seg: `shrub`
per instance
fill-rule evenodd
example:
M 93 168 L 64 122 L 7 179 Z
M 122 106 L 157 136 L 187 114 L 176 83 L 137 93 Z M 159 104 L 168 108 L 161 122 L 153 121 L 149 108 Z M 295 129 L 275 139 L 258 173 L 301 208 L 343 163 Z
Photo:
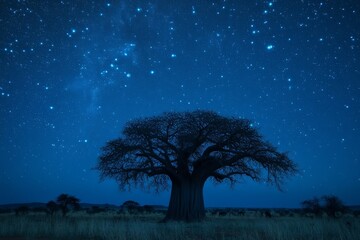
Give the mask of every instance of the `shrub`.
M 333 218 L 342 216 L 345 212 L 347 208 L 345 206 L 341 200 L 337 197 L 332 195 L 326 195 L 319 198 L 315 197 L 312 199 L 303 201 L 301 204 L 306 215 L 312 214 L 310 215 L 321 216 L 319 215 L 325 216 L 334 217 Z
M 125 201 L 121 206 L 121 210 L 128 211 L 126 212 L 133 213 L 138 213 L 142 211 L 142 208 L 139 203 L 131 200 L 127 200 L 129 201 Z
M 306 200 L 301 203 L 303 208 L 306 214 L 307 213 L 312 213 L 316 215 L 320 215 L 322 208 L 320 204 L 320 200 L 318 198 L 314 197 L 313 199 L 307 200 Z
M 22 206 L 21 206 L 15 209 L 15 213 L 17 216 L 21 215 L 25 215 L 29 213 L 29 209 L 30 210 L 28 206 L 24 205 Z
M 338 197 L 330 195 L 331 196 L 323 196 L 322 198 L 324 201 L 324 210 L 330 218 L 331 217 L 337 217 L 342 215 L 346 210 L 346 208 L 343 203 Z

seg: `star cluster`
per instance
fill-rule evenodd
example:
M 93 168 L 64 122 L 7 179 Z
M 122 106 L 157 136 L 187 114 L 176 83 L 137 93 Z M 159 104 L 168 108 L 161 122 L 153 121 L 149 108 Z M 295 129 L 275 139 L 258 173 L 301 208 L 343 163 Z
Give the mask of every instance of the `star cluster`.
M 205 189 L 205 205 L 210 206 L 298 206 L 299 202 L 314 195 L 331 194 L 337 195 L 349 204 L 360 203 L 360 197 L 353 194 L 360 191 L 360 80 L 359 64 L 360 50 L 360 4 L 356 1 L 315 1 L 309 0 L 237 1 L 233 0 L 211 1 L 41 1 L 30 0 L 0 1 L 0 23 L 2 31 L 0 38 L 0 154 L 0 188 L 7 196 L 0 198 L 0 203 L 34 201 L 46 201 L 63 192 L 74 194 L 84 201 L 117 203 L 132 198 L 144 203 L 167 204 L 169 194 L 157 195 L 136 191 L 129 193 L 119 193 L 113 181 L 98 182 L 98 172 L 92 169 L 96 164 L 99 149 L 107 141 L 119 136 L 124 123 L 134 118 L 157 115 L 165 111 L 181 111 L 199 109 L 213 110 L 228 116 L 249 118 L 265 137 L 282 151 L 288 151 L 290 156 L 300 166 L 300 172 L 285 185 L 286 193 L 280 193 L 262 184 L 245 183 L 232 190 L 226 187 L 207 185 Z

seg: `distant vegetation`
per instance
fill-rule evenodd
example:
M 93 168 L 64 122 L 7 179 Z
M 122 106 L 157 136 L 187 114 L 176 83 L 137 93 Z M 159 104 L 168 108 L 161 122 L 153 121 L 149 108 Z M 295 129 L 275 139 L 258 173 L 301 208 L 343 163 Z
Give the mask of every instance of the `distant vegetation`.
M 31 208 L 28 206 L 23 204 L 12 209 L 7 208 L 5 209 L 0 209 L 0 214 L 3 213 L 11 213 L 13 209 L 14 211 L 16 216 L 24 215 L 28 215 L 30 213 L 28 212 L 37 213 L 44 213 L 49 215 L 52 216 L 59 212 L 61 212 L 62 216 L 66 216 L 67 214 L 70 210 L 74 210 L 75 211 L 80 209 L 80 200 L 77 198 L 73 196 L 66 194 L 60 194 L 56 199 L 55 201 L 51 200 L 46 205 L 42 206 L 38 206 Z
M 320 198 L 316 197 L 312 199 L 303 201 L 302 206 L 305 212 L 313 214 L 317 216 L 325 214 L 327 214 L 327 216 L 335 218 L 340 216 L 345 213 L 348 209 L 338 197 L 330 195 L 326 196 L 326 195 Z
M 316 240 L 320 239 L 333 240 L 343 239 L 350 240 L 358 240 L 360 235 L 360 217 L 350 213 L 345 214 L 338 218 L 332 218 L 324 216 L 314 217 L 307 217 L 303 210 L 279 209 L 210 209 L 206 211 L 206 219 L 200 223 L 173 222 L 159 223 L 164 217 L 166 212 L 154 209 L 150 212 L 133 210 L 127 211 L 121 207 L 111 208 L 93 206 L 88 208 L 68 212 L 66 217 L 62 217 L 62 213 L 51 215 L 47 213 L 34 212 L 30 208 L 26 215 L 21 215 L 16 216 L 14 212 L 0 214 L 0 239 L 10 239 L 14 237 L 18 239 L 96 239 L 156 240 L 169 239 L 175 240 L 222 239 L 283 240 L 293 239 L 302 240 Z
M 80 207 L 79 203 L 80 201 L 79 199 L 73 196 L 71 196 L 67 194 L 62 194 L 58 196 L 56 202 L 58 207 L 61 211 L 63 216 L 64 216 L 68 213 L 69 209 L 69 207 L 71 207 L 76 210 L 78 210 Z M 50 203 L 49 201 L 48 206 Z
M 70 195 L 63 194 L 54 201 L 50 201 L 42 207 L 38 205 L 34 206 L 20 205 L 12 209 L 0 209 L 0 239 L 7 239 L 15 237 L 19 239 L 115 239 L 139 240 L 172 239 L 176 240 L 189 239 L 220 239 L 285 240 L 289 239 L 306 240 L 324 239 L 329 240 L 341 239 L 352 240 L 360 240 L 360 213 L 359 209 L 346 208 L 338 197 L 328 196 L 303 201 L 302 209 L 259 209 L 211 208 L 206 210 L 206 219 L 200 223 L 173 222 L 159 223 L 164 217 L 166 213 L 166 208 L 159 206 L 142 205 L 135 201 L 129 200 L 118 206 L 110 205 L 94 205 L 86 204 L 75 207 L 69 205 L 64 218 L 61 206 L 65 205 L 63 200 L 72 199 Z

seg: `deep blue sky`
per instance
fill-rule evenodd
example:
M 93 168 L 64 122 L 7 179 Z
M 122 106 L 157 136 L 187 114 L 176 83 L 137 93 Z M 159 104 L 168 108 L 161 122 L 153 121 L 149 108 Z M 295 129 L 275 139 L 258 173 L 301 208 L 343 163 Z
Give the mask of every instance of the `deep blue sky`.
M 336 194 L 347 204 L 360 204 L 360 193 L 360 4 L 359 0 L 331 1 L 290 0 L 260 1 L 194 1 L 135 1 L 131 0 L 105 1 L 52 1 L 0 0 L 0 204 L 36 201 L 47 202 L 63 192 L 77 196 L 84 202 L 120 204 L 129 198 L 144 204 L 168 204 L 169 192 L 158 194 L 135 189 L 131 192 L 120 192 L 114 181 L 99 182 L 99 173 L 92 169 L 96 164 L 100 149 L 107 141 L 119 136 L 125 122 L 138 117 L 157 115 L 165 111 L 179 111 L 199 109 L 212 110 L 227 116 L 250 118 L 265 137 L 282 151 L 289 151 L 290 157 L 300 166 L 300 173 L 288 181 L 281 193 L 273 187 L 248 181 L 231 189 L 226 185 L 206 184 L 205 191 L 205 206 L 262 207 L 297 207 L 302 200 L 325 194 Z

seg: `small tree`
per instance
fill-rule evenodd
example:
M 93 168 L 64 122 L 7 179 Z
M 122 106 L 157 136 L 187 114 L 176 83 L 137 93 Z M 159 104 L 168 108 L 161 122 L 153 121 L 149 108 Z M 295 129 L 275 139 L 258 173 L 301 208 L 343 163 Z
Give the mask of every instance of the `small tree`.
M 332 195 L 327 195 L 329 196 L 323 196 L 322 198 L 324 201 L 324 211 L 331 217 L 336 217 L 336 213 L 338 212 L 340 213 L 344 213 L 346 209 L 346 208 L 342 201 L 337 197 Z
M 233 184 L 246 177 L 258 182 L 267 182 L 275 185 L 279 188 L 286 177 L 293 174 L 297 171 L 296 165 L 288 157 L 286 153 L 278 152 L 276 148 L 266 141 L 262 137 L 252 125 L 249 120 L 244 119 L 224 117 L 210 111 L 195 111 L 182 113 L 166 113 L 161 116 L 135 120 L 127 123 L 123 132 L 123 136 L 108 143 L 103 147 L 97 168 L 101 171 L 101 178 L 114 178 L 119 184 L 122 189 L 135 185 L 154 187 L 158 191 L 165 189 L 171 184 L 171 193 L 169 205 L 165 220 L 200 221 L 205 217 L 205 212 L 203 194 L 203 188 L 206 181 L 211 178 L 216 182 L 228 181 Z
M 301 203 L 303 208 L 304 208 L 305 212 L 309 213 L 313 213 L 317 215 L 321 214 L 322 208 L 320 204 L 320 199 L 319 199 L 315 197 L 313 199 L 307 200 L 306 200 Z
M 52 216 L 58 209 L 60 207 L 53 201 L 49 201 L 46 205 L 48 213 Z
M 330 217 L 336 217 L 336 213 L 343 213 L 346 211 L 346 207 L 343 203 L 338 197 L 331 195 L 325 195 L 320 198 L 314 197 L 314 198 L 310 200 L 306 200 L 301 203 L 304 210 L 308 213 L 312 213 L 318 215 L 319 215 L 324 212 Z
M 77 198 L 73 196 L 71 196 L 67 194 L 62 194 L 57 197 L 57 200 L 56 200 L 62 212 L 63 216 L 67 216 L 66 215 L 69 210 L 68 207 L 71 206 L 75 209 L 79 209 L 80 207 L 80 203 L 79 205 L 80 200 Z

